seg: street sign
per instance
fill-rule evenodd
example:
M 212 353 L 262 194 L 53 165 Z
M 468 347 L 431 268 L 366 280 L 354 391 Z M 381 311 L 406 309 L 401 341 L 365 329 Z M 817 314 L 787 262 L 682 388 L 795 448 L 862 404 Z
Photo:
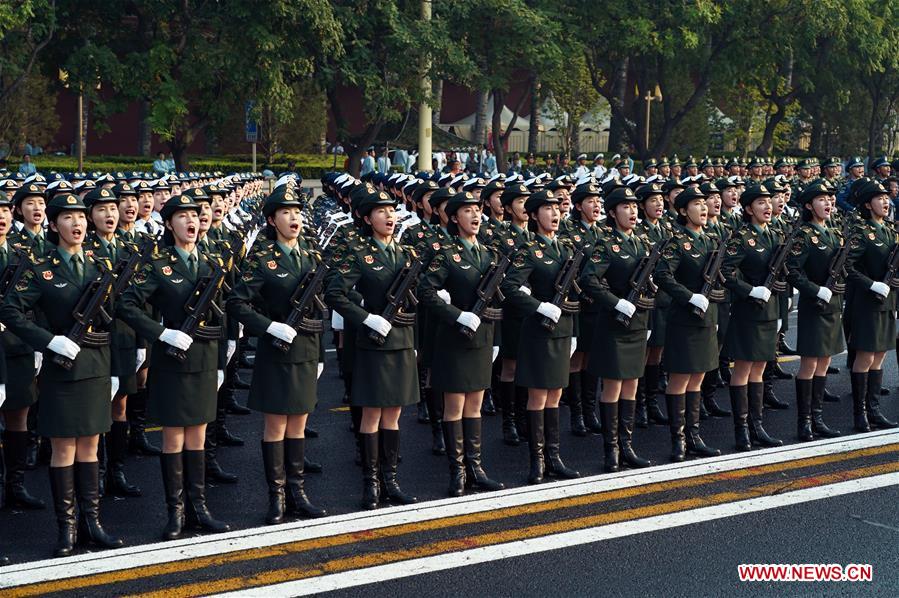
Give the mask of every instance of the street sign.
M 245 101 L 245 127 L 246 141 L 250 143 L 256 143 L 258 140 L 258 125 L 255 120 L 253 120 L 251 115 L 254 105 L 254 101 Z

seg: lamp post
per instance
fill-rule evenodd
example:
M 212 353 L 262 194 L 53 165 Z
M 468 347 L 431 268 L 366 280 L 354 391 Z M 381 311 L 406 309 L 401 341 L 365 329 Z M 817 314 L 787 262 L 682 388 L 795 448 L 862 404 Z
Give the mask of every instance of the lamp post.
M 646 151 L 649 152 L 650 148 L 650 129 L 651 107 L 651 102 L 656 101 L 662 102 L 662 94 L 658 85 L 656 85 L 653 95 L 647 92 L 647 95 L 643 98 L 646 102 L 645 135 L 645 143 Z

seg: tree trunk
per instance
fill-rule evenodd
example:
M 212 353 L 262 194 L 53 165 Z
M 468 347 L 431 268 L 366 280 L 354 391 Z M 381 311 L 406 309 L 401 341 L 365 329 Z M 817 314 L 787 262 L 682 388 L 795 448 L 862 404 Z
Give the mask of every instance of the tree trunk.
M 612 94 L 620 106 L 624 106 L 626 97 L 627 77 L 629 62 L 629 58 L 624 56 L 618 64 L 613 75 Z M 621 120 L 622 116 L 617 115 L 613 112 L 610 121 L 608 152 L 618 151 L 622 148 L 625 134 L 625 130 Z
M 365 148 L 363 145 L 355 148 L 348 152 L 348 174 L 358 179 L 361 168 L 362 153 Z
M 532 153 L 536 154 L 538 150 L 538 137 L 540 122 L 540 115 L 539 111 L 540 105 L 540 83 L 538 79 L 534 77 L 531 84 L 531 95 L 529 124 L 528 143 L 527 149 L 528 153 Z
M 755 150 L 755 155 L 762 157 L 769 156 L 773 148 L 774 140 L 774 135 L 777 127 L 784 119 L 786 115 L 786 101 L 776 102 L 776 110 L 767 120 L 763 134 L 762 140 Z
M 569 115 L 570 143 L 568 153 L 569 158 L 572 158 L 580 153 L 580 123 L 581 119 L 580 116 Z
M 503 145 L 502 126 L 502 113 L 505 94 L 497 88 L 492 91 L 493 97 L 493 111 L 491 129 L 491 135 L 498 172 L 506 172 L 505 149 Z
M 474 136 L 473 143 L 480 144 L 486 145 L 487 115 L 488 96 L 490 92 L 484 91 L 479 91 L 477 97 L 477 109 L 475 121 Z
M 442 94 L 443 86 L 443 79 L 438 79 L 433 81 L 432 86 L 432 97 L 434 102 L 432 110 L 432 126 L 435 130 L 439 125 L 441 121 Z
M 823 136 L 823 123 L 821 117 L 821 111 L 816 105 L 811 112 L 810 110 L 811 126 L 809 149 L 809 155 L 821 155 L 825 153 L 822 146 Z
M 138 154 L 142 156 L 151 156 L 151 129 L 149 120 L 150 105 L 148 99 L 142 98 L 139 102 L 138 106 L 139 110 L 139 139 Z
M 186 154 L 187 144 L 181 136 L 176 136 L 173 140 L 168 143 L 171 152 L 175 163 L 175 170 L 179 172 L 183 172 L 187 170 L 188 165 L 186 161 Z

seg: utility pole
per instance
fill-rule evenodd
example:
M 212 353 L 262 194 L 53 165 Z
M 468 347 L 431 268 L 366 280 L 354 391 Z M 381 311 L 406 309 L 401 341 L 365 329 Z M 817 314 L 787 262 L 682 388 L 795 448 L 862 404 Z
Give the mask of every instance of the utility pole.
M 423 99 L 419 107 L 418 146 L 418 171 L 430 171 L 432 167 L 432 110 L 428 101 L 431 94 L 431 81 L 427 74 L 430 68 L 429 58 L 425 57 L 422 61 L 421 69 L 423 74 L 420 85 L 423 95 Z M 430 21 L 432 9 L 431 0 L 421 0 L 421 15 L 422 21 Z

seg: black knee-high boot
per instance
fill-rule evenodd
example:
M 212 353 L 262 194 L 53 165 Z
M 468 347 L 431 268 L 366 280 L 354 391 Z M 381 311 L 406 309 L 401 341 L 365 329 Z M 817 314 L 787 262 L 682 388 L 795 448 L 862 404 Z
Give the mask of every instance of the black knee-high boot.
M 466 483 L 476 489 L 492 491 L 504 489 L 504 484 L 489 478 L 483 468 L 481 452 L 481 440 L 482 422 L 480 418 L 462 418 L 464 447 L 466 470 Z
M 661 375 L 661 366 L 657 364 L 655 365 L 646 365 L 644 370 L 645 388 L 645 399 L 648 422 L 660 425 L 665 425 L 669 423 L 668 419 L 661 411 L 657 399 L 657 394 L 659 391 L 659 383 Z
M 746 384 L 739 386 L 730 386 L 729 389 L 734 422 L 735 438 L 735 447 L 737 451 L 745 452 L 751 450 L 751 442 L 749 432 L 748 415 L 749 411 L 748 396 L 748 388 Z
M 516 417 L 514 389 L 514 383 L 507 381 L 499 381 L 499 392 L 500 406 L 502 413 L 502 424 L 503 442 L 508 445 L 513 446 L 520 446 L 520 439 L 516 425 Z
M 262 441 L 262 451 L 264 471 L 268 489 L 269 505 L 265 520 L 268 525 L 283 523 L 286 509 L 285 494 L 286 476 L 284 462 L 285 453 L 283 441 L 270 442 Z
M 878 370 L 869 370 L 868 375 L 868 383 L 866 395 L 866 408 L 870 426 L 875 429 L 890 429 L 899 427 L 899 423 L 890 420 L 881 413 L 879 406 L 883 375 L 882 369 Z
M 618 410 L 618 420 L 620 456 L 622 462 L 628 466 L 634 468 L 643 468 L 651 465 L 650 461 L 637 455 L 633 448 L 633 441 L 634 419 L 636 406 L 635 401 L 619 399 L 617 404 Z
M 810 441 L 814 439 L 812 427 L 812 380 L 804 380 L 796 377 L 795 381 L 798 417 L 797 422 L 797 439 L 804 441 Z
M 581 392 L 581 396 L 585 426 L 590 433 L 598 435 L 602 433 L 602 427 L 596 415 L 596 405 L 599 382 L 599 378 L 584 369 L 581 378 L 582 385 Z
M 685 438 L 686 450 L 690 454 L 702 457 L 707 457 L 721 455 L 720 450 L 707 446 L 699 434 L 700 422 L 700 407 L 702 400 L 701 391 L 687 391 L 685 395 Z
M 558 407 L 552 408 L 546 407 L 544 411 L 545 451 L 546 472 L 549 476 L 571 479 L 580 477 L 579 472 L 566 466 L 561 458 L 560 449 L 560 411 Z
M 363 433 L 358 434 L 360 440 L 363 475 L 363 493 L 361 504 L 363 509 L 372 510 L 378 508 L 380 487 L 379 480 L 379 432 Z
M 52 554 L 57 557 L 63 557 L 71 555 L 75 547 L 77 535 L 77 529 L 75 511 L 75 466 L 71 465 L 66 467 L 49 467 L 50 483 L 58 529 L 57 545 Z
M 160 448 L 152 444 L 146 436 L 146 407 L 148 396 L 148 392 L 146 388 L 141 388 L 134 394 L 129 396 L 127 403 L 128 421 L 130 430 L 129 445 L 129 449 L 132 453 L 150 456 L 154 456 L 162 454 Z
M 670 460 L 673 462 L 680 462 L 684 460 L 686 456 L 685 425 L 685 394 L 674 395 L 666 393 L 666 405 L 668 412 L 668 422 L 671 439 L 671 447 Z
M 851 372 L 850 377 L 852 393 L 854 420 L 854 427 L 857 432 L 870 432 L 870 426 L 867 414 L 867 406 L 866 399 L 868 379 L 868 372 Z
M 286 471 L 286 507 L 292 514 L 312 518 L 320 518 L 327 514 L 325 510 L 312 504 L 305 491 L 305 438 L 286 438 L 284 442 L 285 467 Z
M 570 415 L 571 431 L 573 435 L 582 437 L 587 435 L 587 430 L 585 426 L 581 393 L 582 386 L 581 382 L 582 372 L 569 372 L 569 384 L 566 390 L 568 394 L 568 403 L 570 411 Z
M 604 457 L 603 470 L 608 473 L 613 473 L 619 471 L 620 467 L 619 422 L 619 414 L 618 403 L 609 403 L 600 401 L 599 405 L 601 416 L 603 432 L 602 436 L 603 440 Z
M 107 457 L 106 490 L 109 494 L 121 497 L 137 497 L 142 495 L 140 488 L 130 483 L 127 479 L 125 472 L 125 453 L 127 449 L 129 427 L 127 422 L 119 422 L 113 421 L 110 431 L 106 436 Z
M 393 430 L 381 429 L 379 433 L 381 437 L 381 474 L 383 483 L 384 493 L 381 499 L 398 504 L 410 504 L 417 503 L 418 499 L 414 496 L 403 492 L 398 482 L 398 463 L 400 440 L 400 430 Z
M 758 382 L 749 382 L 748 387 L 749 415 L 749 423 L 750 439 L 752 443 L 767 447 L 777 447 L 783 444 L 782 440 L 771 437 L 765 430 L 763 426 L 764 392 L 764 383 Z
M 545 472 L 544 455 L 545 442 L 544 427 L 544 410 L 526 410 L 526 416 L 528 419 L 527 434 L 529 446 L 530 462 L 530 470 L 528 480 L 529 484 L 536 484 L 543 481 Z
M 99 511 L 99 462 L 75 462 L 75 469 L 76 485 L 79 509 L 78 520 L 78 541 L 83 544 L 91 543 L 104 548 L 116 548 L 123 545 L 122 540 L 107 533 L 100 522 Z
M 182 452 L 184 467 L 184 478 L 187 497 L 186 512 L 186 519 L 188 523 L 209 532 L 226 532 L 230 530 L 229 525 L 214 518 L 211 514 L 206 503 L 205 464 L 205 455 L 203 450 L 186 450 Z
M 466 480 L 466 474 L 464 460 L 464 442 L 462 420 L 443 421 L 442 426 L 449 466 L 450 481 L 449 482 L 448 495 L 452 497 L 462 496 L 465 492 Z
M 823 418 L 823 406 L 826 389 L 826 376 L 814 376 L 812 380 L 811 405 L 812 433 L 818 436 L 828 438 L 837 437 L 841 435 L 840 431 L 828 427 Z
M 6 470 L 5 489 L 5 502 L 10 507 L 34 510 L 47 508 L 44 501 L 30 494 L 25 486 L 25 475 L 29 438 L 29 432 L 5 430 L 3 434 L 3 457 Z
M 181 536 L 185 523 L 184 499 L 183 454 L 179 453 L 162 453 L 160 457 L 165 497 L 168 515 L 168 520 L 162 534 L 163 540 L 174 540 Z

